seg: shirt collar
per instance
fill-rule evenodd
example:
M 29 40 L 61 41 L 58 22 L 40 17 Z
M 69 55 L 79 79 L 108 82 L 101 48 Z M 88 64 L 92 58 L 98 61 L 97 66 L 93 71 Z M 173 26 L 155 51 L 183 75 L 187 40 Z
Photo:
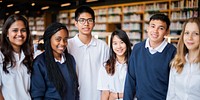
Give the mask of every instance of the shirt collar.
M 78 34 L 76 34 L 74 38 L 78 41 L 77 42 L 78 47 L 84 46 L 85 44 L 81 42 L 81 41 L 78 36 Z M 92 38 L 89 44 L 88 45 L 88 46 L 92 45 L 90 46 L 96 46 L 97 43 L 96 42 L 94 37 L 92 35 Z
M 122 65 L 126 65 L 126 63 L 120 64 L 122 63 L 119 63 L 116 59 L 116 66 Z
M 154 50 L 156 50 L 158 52 L 162 52 L 166 46 L 167 45 L 167 41 L 165 39 L 158 47 L 154 48 Z M 148 37 L 145 44 L 145 48 L 153 49 L 153 48 L 151 47 L 149 43 L 150 41 Z
M 20 56 L 18 53 L 14 52 L 13 52 L 15 60 L 21 62 L 24 60 L 25 56 L 23 51 L 21 51 Z
M 188 53 L 186 53 L 185 58 L 186 62 L 189 62 L 188 55 Z
M 58 60 L 55 58 L 54 57 L 55 61 L 56 62 L 62 63 L 61 64 L 65 62 L 66 58 L 65 60 L 65 55 L 63 53 L 61 56 L 61 60 Z

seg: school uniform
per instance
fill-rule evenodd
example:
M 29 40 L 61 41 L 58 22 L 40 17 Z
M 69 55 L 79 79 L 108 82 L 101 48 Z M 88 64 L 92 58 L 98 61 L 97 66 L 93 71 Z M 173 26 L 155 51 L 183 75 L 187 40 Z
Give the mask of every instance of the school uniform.
M 181 73 L 178 73 L 176 69 L 174 68 L 175 67 L 171 68 L 170 73 L 169 84 L 167 96 L 167 100 L 199 100 L 200 98 L 200 63 L 190 63 L 188 59 L 188 54 L 186 54 L 185 59 L 186 59 L 186 63 L 184 65 L 183 69 Z
M 80 100 L 100 100 L 100 91 L 97 90 L 97 85 L 98 73 L 100 66 L 103 66 L 103 64 L 108 58 L 109 49 L 107 45 L 104 41 L 97 39 L 93 37 L 92 38 L 89 44 L 85 45 L 87 44 L 82 43 L 78 37 L 78 33 L 76 36 L 68 40 L 68 49 L 69 53 L 73 55 L 75 59 L 77 66 L 77 71 L 79 84 L 80 96 Z
M 156 49 L 150 48 L 149 41 L 149 39 L 148 39 L 144 41 L 135 45 L 133 49 L 130 57 L 125 85 L 124 98 L 124 100 L 133 100 L 134 96 L 136 95 L 137 100 L 165 100 L 166 98 L 168 88 L 168 84 L 170 67 L 170 62 L 174 57 L 176 52 L 176 48 L 171 44 L 168 43 L 164 40 Z
M 1 51 L 0 53 L 0 85 L 2 94 L 5 100 L 31 100 L 31 97 L 29 93 L 30 89 L 30 73 L 28 73 L 28 71 L 27 67 L 23 64 L 23 60 L 25 59 L 25 56 L 23 51 L 21 51 L 20 55 L 14 52 L 14 58 L 16 62 L 17 63 L 13 66 L 10 64 L 7 65 L 7 69 L 9 72 L 10 73 L 5 73 L 3 70 L 3 66 L 4 56 Z

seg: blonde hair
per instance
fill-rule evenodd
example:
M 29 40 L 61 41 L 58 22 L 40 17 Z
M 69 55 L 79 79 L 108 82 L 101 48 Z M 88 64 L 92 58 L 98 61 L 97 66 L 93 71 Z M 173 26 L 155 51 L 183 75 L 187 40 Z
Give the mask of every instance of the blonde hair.
M 180 73 L 181 73 L 183 69 L 183 67 L 186 62 L 185 56 L 188 52 L 188 50 L 184 43 L 183 37 L 184 37 L 185 28 L 188 22 L 189 23 L 196 23 L 199 29 L 199 33 L 200 31 L 200 18 L 196 17 L 191 17 L 193 18 L 189 18 L 183 25 L 183 28 L 178 42 L 177 47 L 177 52 L 174 58 L 171 62 L 171 66 L 175 68 L 179 74 Z M 200 44 L 199 42 L 198 51 L 198 52 L 196 60 L 194 61 L 195 63 L 200 62 Z M 199 37 L 200 39 L 200 34 Z

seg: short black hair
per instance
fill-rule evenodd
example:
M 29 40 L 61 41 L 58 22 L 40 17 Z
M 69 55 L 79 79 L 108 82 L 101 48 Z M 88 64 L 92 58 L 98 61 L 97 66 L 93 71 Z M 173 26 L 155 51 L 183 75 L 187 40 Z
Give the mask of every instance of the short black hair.
M 167 29 L 165 30 L 168 30 L 170 25 L 170 20 L 167 15 L 163 14 L 154 14 L 154 15 L 150 17 L 149 24 L 151 20 L 160 20 L 166 23 L 167 25 Z
M 80 15 L 80 14 L 85 12 L 91 14 L 93 20 L 95 21 L 95 15 L 94 11 L 91 7 L 84 5 L 80 6 L 80 7 L 76 9 L 75 14 L 75 20 L 77 21 Z
M 44 50 L 44 44 L 43 43 L 39 43 L 37 47 L 37 50 Z

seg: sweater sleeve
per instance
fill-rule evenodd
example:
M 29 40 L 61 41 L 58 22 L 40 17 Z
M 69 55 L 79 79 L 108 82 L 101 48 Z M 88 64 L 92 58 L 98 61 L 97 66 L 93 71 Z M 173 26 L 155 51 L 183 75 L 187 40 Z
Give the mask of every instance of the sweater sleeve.
M 33 70 L 31 78 L 31 94 L 32 100 L 42 100 L 44 98 L 46 87 L 44 77 L 44 73 L 41 69 L 42 65 L 38 63 L 38 60 L 40 59 L 36 59 L 33 64 Z
M 126 100 L 133 100 L 135 96 L 136 90 L 136 80 L 135 73 L 134 58 L 134 50 L 131 54 L 128 65 L 128 68 L 126 78 L 124 91 L 124 95 L 123 99 Z

